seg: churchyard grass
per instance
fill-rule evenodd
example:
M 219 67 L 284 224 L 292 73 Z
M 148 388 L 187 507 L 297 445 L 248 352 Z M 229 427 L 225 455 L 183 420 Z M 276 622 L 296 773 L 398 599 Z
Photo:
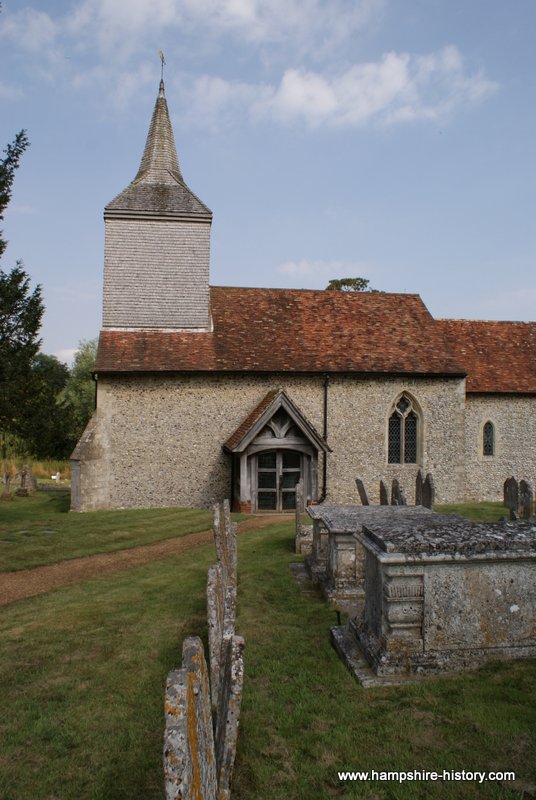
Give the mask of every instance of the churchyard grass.
M 478 672 L 429 680 L 418 686 L 362 689 L 348 673 L 329 644 L 329 627 L 336 622 L 335 614 L 319 596 L 302 596 L 291 574 L 293 526 L 287 523 L 239 535 L 239 590 L 237 632 L 246 637 L 244 692 L 233 800 L 315 800 L 339 796 L 380 800 L 424 798 L 521 798 L 521 783 L 514 792 L 496 783 L 448 782 L 426 783 L 338 782 L 338 770 L 513 770 L 524 784 L 534 787 L 536 756 L 535 662 L 492 663 Z M 126 571 L 105 576 L 4 607 L 1 620 L 0 703 L 0 797 L 4 800 L 121 800 L 162 798 L 163 685 L 168 670 L 179 665 L 183 637 L 198 633 L 206 639 L 206 569 L 215 559 L 214 548 L 208 545 Z
M 435 505 L 435 510 L 441 513 L 455 514 L 477 521 L 497 521 L 501 519 L 509 519 L 509 511 L 502 502 L 480 502 L 478 503 L 466 503 L 443 505 Z
M 107 511 L 82 514 L 69 512 L 70 493 L 56 490 L 49 492 L 40 491 L 29 497 L 14 497 L 13 500 L 0 502 L 0 571 L 20 570 L 54 563 L 63 560 L 101 553 L 107 553 L 210 529 L 212 525 L 212 516 L 209 511 L 194 509 L 162 509 Z

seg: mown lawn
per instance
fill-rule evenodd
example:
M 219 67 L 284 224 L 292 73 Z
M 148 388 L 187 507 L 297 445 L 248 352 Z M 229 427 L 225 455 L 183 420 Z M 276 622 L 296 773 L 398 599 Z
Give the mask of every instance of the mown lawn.
M 57 491 L 51 492 L 40 491 L 30 497 L 15 497 L 10 501 L 0 501 L 0 572 L 30 568 L 97 553 L 112 552 L 212 528 L 212 513 L 206 510 L 173 508 L 138 510 L 105 511 L 82 514 L 69 512 L 70 502 L 70 492 Z
M 481 502 L 479 503 L 464 503 L 444 505 L 437 505 L 433 508 L 438 512 L 448 514 L 455 514 L 469 518 L 475 521 L 497 521 L 501 519 L 509 519 L 509 511 L 501 502 Z
M 525 784 L 536 785 L 536 662 L 491 664 L 478 672 L 431 680 L 417 687 L 362 689 L 346 671 L 329 644 L 329 629 L 336 617 L 321 598 L 301 595 L 288 568 L 293 556 L 291 525 L 275 525 L 239 536 L 239 604 L 237 630 L 246 637 L 246 672 L 240 735 L 233 796 L 234 800 L 311 800 L 342 796 L 352 798 L 520 798 L 522 794 L 496 784 L 452 783 L 338 783 L 338 769 L 405 770 L 514 770 Z M 4 607 L 0 627 L 0 742 L 0 797 L 4 800 L 154 800 L 163 798 L 161 759 L 163 720 L 163 687 L 167 671 L 179 664 L 183 637 L 194 633 L 206 636 L 205 600 L 206 568 L 216 559 L 212 546 L 203 548 Z

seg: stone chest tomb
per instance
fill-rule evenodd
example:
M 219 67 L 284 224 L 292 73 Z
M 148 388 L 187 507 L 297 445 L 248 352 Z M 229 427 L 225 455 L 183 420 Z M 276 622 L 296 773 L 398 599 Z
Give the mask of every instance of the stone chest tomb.
M 536 524 L 529 522 L 472 523 L 457 517 L 446 517 L 429 512 L 424 519 L 409 513 L 388 519 L 369 519 L 355 535 L 364 548 L 364 574 L 365 600 L 363 613 L 350 621 L 344 637 L 334 633 L 335 644 L 345 659 L 345 645 L 351 640 L 357 644 L 376 675 L 383 676 L 473 668 L 491 658 L 527 658 L 536 656 Z
M 417 507 L 354 505 L 320 505 L 307 507 L 307 512 L 313 521 L 313 528 L 311 554 L 306 560 L 306 568 L 310 578 L 320 584 L 322 591 L 336 608 L 348 610 L 361 608 L 365 591 L 365 551 L 361 539 L 355 532 L 362 532 L 366 525 L 372 523 L 383 528 L 384 523 L 392 523 L 402 519 L 422 524 L 427 520 L 433 521 L 436 517 L 435 513 L 421 506 Z

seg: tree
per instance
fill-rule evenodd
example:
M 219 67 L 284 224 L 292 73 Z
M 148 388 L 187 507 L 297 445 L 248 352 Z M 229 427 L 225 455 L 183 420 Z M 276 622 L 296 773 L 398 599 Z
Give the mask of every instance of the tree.
M 61 394 L 69 378 L 69 368 L 54 356 L 38 353 L 33 361 L 32 370 L 36 385 L 36 391 L 32 401 L 32 411 L 27 418 L 24 431 L 25 443 L 29 451 L 38 458 L 52 458 L 63 459 L 68 457 L 75 444 L 71 434 L 72 427 L 71 410 L 61 399 Z
M 30 408 L 36 393 L 36 381 L 32 371 L 32 364 L 40 346 L 38 334 L 44 309 L 40 285 L 30 292 L 30 281 L 19 260 L 9 274 L 0 269 L 0 430 L 2 455 L 5 459 L 8 437 L 23 435 Z M 20 157 L 30 144 L 23 129 L 16 136 L 13 142 L 5 148 L 6 157 L 0 161 L 0 221 L 10 200 L 15 172 L 19 165 Z M 0 256 L 4 253 L 7 243 L 0 231 Z
M 0 431 L 2 435 L 2 458 L 6 457 L 5 447 L 8 435 L 24 436 L 29 416 L 34 403 L 38 389 L 36 378 L 32 370 L 33 361 L 40 347 L 38 334 L 44 309 L 41 297 L 41 287 L 38 286 L 30 293 L 29 278 L 19 262 L 9 275 L 0 270 Z
M 60 396 L 60 403 L 69 409 L 71 429 L 70 436 L 76 442 L 82 433 L 93 413 L 95 405 L 95 384 L 92 378 L 95 366 L 97 347 L 97 339 L 79 341 L 79 348 L 75 355 L 73 365 L 67 382 Z
M 16 136 L 12 144 L 8 144 L 5 150 L 6 156 L 0 163 L 0 220 L 4 219 L 4 211 L 8 204 L 11 197 L 12 187 L 15 172 L 19 165 L 20 157 L 30 144 L 25 130 L 21 130 Z M 0 231 L 0 258 L 1 258 L 8 243 L 3 239 L 3 231 Z
M 363 292 L 365 291 L 376 292 L 379 290 L 369 289 L 370 280 L 360 277 L 353 278 L 331 279 L 325 290 L 329 290 L 347 292 Z

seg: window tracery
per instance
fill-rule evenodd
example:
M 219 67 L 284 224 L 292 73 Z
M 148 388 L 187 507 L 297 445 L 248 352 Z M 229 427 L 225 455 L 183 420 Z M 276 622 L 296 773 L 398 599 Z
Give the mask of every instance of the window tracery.
M 420 426 L 419 414 L 413 401 L 408 395 L 403 394 L 396 403 L 389 417 L 388 426 L 388 463 L 418 463 Z

